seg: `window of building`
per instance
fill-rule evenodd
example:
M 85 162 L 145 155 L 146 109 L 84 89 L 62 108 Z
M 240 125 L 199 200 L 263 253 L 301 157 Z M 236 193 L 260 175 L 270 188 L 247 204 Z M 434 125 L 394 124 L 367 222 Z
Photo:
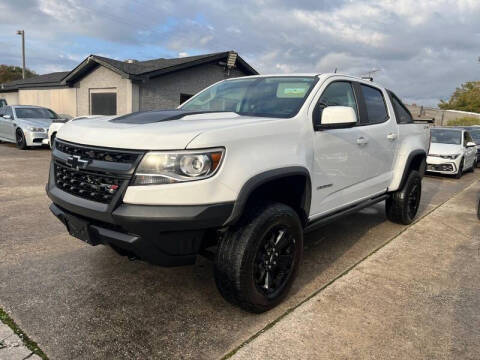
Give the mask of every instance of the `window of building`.
M 91 93 L 91 115 L 117 115 L 117 94 L 108 92 L 99 92 L 97 93 Z
M 190 94 L 180 93 L 180 104 L 182 104 L 192 97 L 193 95 Z

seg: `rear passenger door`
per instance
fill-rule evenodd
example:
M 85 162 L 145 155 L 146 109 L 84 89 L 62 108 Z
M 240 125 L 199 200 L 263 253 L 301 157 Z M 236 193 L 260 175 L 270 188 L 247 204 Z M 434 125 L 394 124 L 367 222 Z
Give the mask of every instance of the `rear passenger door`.
M 363 149 L 365 156 L 368 160 L 364 162 L 365 179 L 363 185 L 362 194 L 366 197 L 386 191 L 393 178 L 393 166 L 398 140 L 398 125 L 395 119 L 392 106 L 387 104 L 389 104 L 386 91 L 370 84 L 360 83 L 356 83 L 359 93 L 360 124 L 358 128 L 359 136 L 365 139 L 365 145 Z

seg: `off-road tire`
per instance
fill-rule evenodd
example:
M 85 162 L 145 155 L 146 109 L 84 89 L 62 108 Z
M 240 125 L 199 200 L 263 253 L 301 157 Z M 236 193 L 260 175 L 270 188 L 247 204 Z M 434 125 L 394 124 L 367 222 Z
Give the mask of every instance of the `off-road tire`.
M 238 224 L 231 227 L 220 241 L 215 259 L 214 274 L 217 287 L 222 296 L 229 302 L 250 312 L 259 313 L 264 312 L 276 306 L 285 298 L 296 276 L 303 253 L 303 229 L 297 213 L 290 207 L 281 203 L 269 202 L 262 202 L 247 209 Z M 272 275 L 276 271 L 281 276 L 283 286 L 279 287 L 278 293 L 268 294 L 263 293 L 272 290 L 275 284 L 275 277 L 270 290 L 259 288 L 257 276 L 259 267 L 265 269 L 263 260 L 268 261 L 272 258 L 266 256 L 267 246 L 271 243 L 269 234 L 274 234 L 277 228 L 285 229 L 285 234 L 290 236 L 288 252 L 290 264 L 287 271 L 280 270 L 272 270 Z M 258 266 L 258 258 L 263 259 Z M 277 263 L 276 267 L 281 268 Z
M 17 128 L 16 131 L 16 146 L 18 149 L 25 150 L 28 148 L 27 146 L 25 137 L 22 130 L 19 128 Z
M 392 193 L 386 201 L 386 215 L 389 220 L 396 223 L 407 225 L 412 223 L 418 210 L 418 208 L 421 196 L 421 188 L 422 178 L 418 171 L 412 170 L 408 176 L 407 180 L 401 190 Z M 414 195 L 415 199 L 412 199 L 412 195 Z M 415 195 L 411 193 L 415 191 Z

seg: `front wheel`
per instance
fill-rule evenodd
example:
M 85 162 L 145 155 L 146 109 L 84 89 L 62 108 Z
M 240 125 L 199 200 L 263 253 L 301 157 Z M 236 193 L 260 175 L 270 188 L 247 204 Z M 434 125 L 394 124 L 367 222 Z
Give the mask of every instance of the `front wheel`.
M 418 171 L 411 170 L 406 182 L 402 188 L 402 189 L 392 193 L 390 197 L 386 201 L 386 214 L 388 219 L 393 222 L 407 225 L 412 223 L 418 211 L 421 195 L 422 179 Z
M 226 300 L 248 311 L 256 313 L 264 312 L 276 306 L 285 298 L 297 274 L 303 251 L 303 231 L 300 220 L 296 212 L 290 207 L 281 203 L 265 202 L 248 210 L 239 223 L 230 229 L 224 237 L 220 240 L 215 261 L 215 281 L 220 292 Z
M 16 145 L 19 149 L 23 150 L 27 149 L 27 146 L 25 137 L 23 132 L 19 127 L 16 131 Z
M 460 179 L 463 175 L 463 174 L 465 159 L 462 159 L 462 160 L 459 167 L 457 174 L 455 176 L 456 179 Z

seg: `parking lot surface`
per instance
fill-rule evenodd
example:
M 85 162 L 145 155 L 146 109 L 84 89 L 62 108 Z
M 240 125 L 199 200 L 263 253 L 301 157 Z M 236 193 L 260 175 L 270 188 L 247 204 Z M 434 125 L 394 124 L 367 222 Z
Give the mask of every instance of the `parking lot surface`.
M 186 358 L 217 358 L 227 354 L 294 307 L 403 231 L 406 227 L 385 221 L 383 202 L 307 235 L 305 241 L 305 255 L 299 276 L 285 302 L 270 312 L 260 315 L 249 314 L 226 303 L 216 290 L 212 274 L 212 263 L 200 257 L 194 266 L 175 268 L 160 268 L 138 261 L 132 262 L 104 246 L 92 247 L 69 236 L 62 225 L 48 210 L 49 200 L 45 194 L 50 154 L 48 150 L 20 151 L 10 144 L 0 144 L 0 305 L 51 359 L 74 358 L 79 359 L 127 358 L 131 359 Z M 478 173 L 468 173 L 460 180 L 442 177 L 425 177 L 420 216 L 427 214 L 478 179 Z

